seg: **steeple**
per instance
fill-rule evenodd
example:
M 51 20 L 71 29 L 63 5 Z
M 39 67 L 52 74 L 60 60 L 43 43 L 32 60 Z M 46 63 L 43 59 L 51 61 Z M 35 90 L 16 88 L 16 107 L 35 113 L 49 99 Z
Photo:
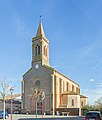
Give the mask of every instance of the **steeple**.
M 34 65 L 37 64 L 37 63 L 42 65 L 46 65 L 49 66 L 49 42 L 46 37 L 44 33 L 43 26 L 42 25 L 42 21 L 40 20 L 39 26 L 35 37 L 32 38 L 32 66 L 36 66 Z
M 39 25 L 36 35 L 36 36 L 41 35 L 45 36 L 42 24 L 42 23 L 41 19 Z

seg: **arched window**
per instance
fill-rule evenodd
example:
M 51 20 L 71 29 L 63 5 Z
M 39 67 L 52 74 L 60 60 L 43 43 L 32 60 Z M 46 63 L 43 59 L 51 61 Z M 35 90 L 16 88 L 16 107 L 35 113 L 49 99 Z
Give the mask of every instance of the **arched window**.
M 47 48 L 48 47 L 44 46 L 44 55 L 47 56 Z
M 81 107 L 85 106 L 84 105 L 82 101 L 81 103 Z
M 38 46 L 38 56 L 40 53 L 40 46 Z
M 35 56 L 39 55 L 40 53 L 40 46 L 38 45 L 36 45 L 35 50 Z
M 69 91 L 69 83 L 67 81 L 66 86 L 66 91 Z
M 74 85 L 72 85 L 72 90 L 74 93 Z
M 74 106 L 74 100 L 72 98 L 72 106 Z
M 37 56 L 37 45 L 35 48 L 35 56 Z
M 44 56 L 46 53 L 46 46 L 44 46 Z
M 47 55 L 47 47 L 46 49 L 46 57 Z

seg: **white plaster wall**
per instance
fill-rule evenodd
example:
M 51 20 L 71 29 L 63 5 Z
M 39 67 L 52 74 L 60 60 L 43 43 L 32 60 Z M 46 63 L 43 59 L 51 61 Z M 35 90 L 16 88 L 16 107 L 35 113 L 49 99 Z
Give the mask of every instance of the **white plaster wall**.
M 73 108 L 79 108 L 80 106 L 80 95 L 68 95 L 68 106 L 66 107 Z M 72 106 L 72 98 L 74 101 L 74 106 Z
M 56 77 L 56 95 L 57 93 L 56 97 L 57 101 L 56 99 L 56 107 L 58 108 L 60 105 L 60 88 L 59 83 L 60 85 L 59 81 L 59 77 Z
M 88 98 L 80 98 L 80 101 L 83 102 L 83 106 L 82 107 L 88 104 Z

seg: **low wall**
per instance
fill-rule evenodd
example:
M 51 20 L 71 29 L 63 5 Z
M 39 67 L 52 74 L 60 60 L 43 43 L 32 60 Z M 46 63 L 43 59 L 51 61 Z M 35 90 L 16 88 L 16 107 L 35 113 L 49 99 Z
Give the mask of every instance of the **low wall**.
M 61 115 L 63 112 L 69 112 L 70 117 L 71 115 L 74 116 L 79 116 L 79 108 L 56 108 L 56 112 L 57 114 L 57 110 Z

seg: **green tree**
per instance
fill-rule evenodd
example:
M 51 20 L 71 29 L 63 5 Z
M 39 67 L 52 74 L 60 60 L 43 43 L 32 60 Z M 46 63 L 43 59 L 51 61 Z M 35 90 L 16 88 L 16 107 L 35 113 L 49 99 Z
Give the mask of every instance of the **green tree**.
M 93 106 L 88 104 L 89 105 L 84 106 L 82 110 L 83 114 L 84 115 L 88 112 L 93 109 Z

